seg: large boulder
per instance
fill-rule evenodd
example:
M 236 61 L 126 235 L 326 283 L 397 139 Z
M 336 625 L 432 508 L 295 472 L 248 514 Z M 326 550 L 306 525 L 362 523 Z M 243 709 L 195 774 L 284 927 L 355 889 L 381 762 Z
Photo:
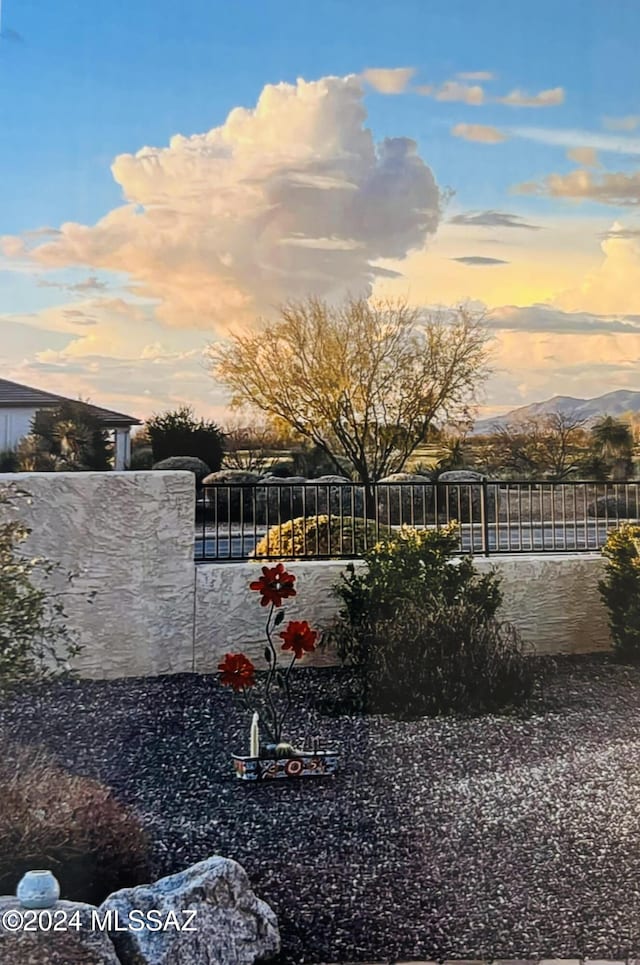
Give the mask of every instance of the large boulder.
M 589 517 L 596 517 L 602 520 L 636 520 L 640 518 L 640 509 L 635 493 L 629 492 L 628 497 L 621 491 L 617 494 L 611 494 L 599 497 L 588 504 L 587 513 Z
M 59 901 L 51 908 L 41 912 L 27 912 L 16 897 L 0 897 L 0 962 L 4 965 L 121 965 L 108 932 L 99 929 L 93 916 L 98 912 L 96 906 L 70 901 Z M 11 926 L 11 913 L 14 913 L 16 923 L 18 914 L 32 916 L 21 921 L 35 922 L 36 930 L 26 930 L 22 927 L 14 931 Z M 57 923 L 62 930 L 56 930 L 48 927 L 48 914 L 52 914 L 52 924 Z M 43 923 L 39 928 L 37 922 Z
M 480 473 L 470 470 L 449 470 L 440 474 L 437 480 L 438 514 L 439 520 L 456 520 L 462 523 L 480 524 L 482 520 L 482 482 L 485 477 Z M 495 522 L 497 513 L 497 486 L 492 485 L 487 488 L 486 517 L 487 522 Z
M 258 959 L 273 956 L 280 951 L 280 938 L 275 914 L 267 904 L 255 897 L 245 870 L 233 860 L 214 856 L 171 876 L 163 878 L 150 885 L 126 889 L 113 893 L 100 907 L 100 912 L 117 911 L 118 922 L 126 924 L 132 911 L 145 913 L 159 911 L 162 922 L 175 921 L 194 930 L 179 930 L 174 926 L 156 930 L 149 929 L 114 931 L 111 936 L 122 965 L 252 965 Z
M 269 526 L 281 523 L 301 515 L 306 514 L 305 489 L 306 478 L 302 476 L 288 476 L 286 477 L 265 477 L 258 486 L 256 494 L 258 503 L 258 518 Z
M 355 516 L 359 517 L 363 515 L 364 503 L 364 487 L 360 484 L 354 483 L 348 477 L 335 474 L 327 474 L 307 480 L 305 490 L 306 515 L 318 514 L 343 515 Z
M 172 456 L 153 464 L 151 468 L 155 471 L 167 471 L 174 470 L 189 471 L 194 474 L 196 483 L 196 489 L 200 489 L 203 481 L 210 472 L 209 466 L 202 460 L 197 457 L 187 456 Z
M 208 474 L 202 481 L 203 486 L 217 487 L 203 490 L 202 504 L 198 511 L 199 519 L 203 513 L 209 523 L 221 522 L 252 522 L 256 515 L 257 505 L 257 492 L 254 487 L 264 478 L 259 474 L 248 470 L 224 469 Z
M 389 525 L 425 525 L 429 523 L 433 504 L 433 486 L 429 477 L 417 473 L 397 472 L 380 479 L 377 489 L 378 507 L 378 518 L 381 523 Z

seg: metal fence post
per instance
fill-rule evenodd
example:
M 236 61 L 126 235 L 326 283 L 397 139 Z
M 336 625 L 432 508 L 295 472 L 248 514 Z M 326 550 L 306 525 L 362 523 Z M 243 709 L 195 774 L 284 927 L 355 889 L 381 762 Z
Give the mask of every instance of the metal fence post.
M 489 545 L 488 510 L 488 495 L 487 478 L 483 475 L 481 482 L 481 514 L 482 536 L 483 553 L 487 558 L 490 554 Z

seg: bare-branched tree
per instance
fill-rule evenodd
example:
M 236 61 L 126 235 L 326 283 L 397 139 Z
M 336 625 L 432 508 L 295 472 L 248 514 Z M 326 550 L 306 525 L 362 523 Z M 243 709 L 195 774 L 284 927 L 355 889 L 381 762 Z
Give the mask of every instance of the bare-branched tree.
M 337 473 L 343 473 L 345 460 L 370 494 L 374 481 L 402 468 L 436 423 L 470 416 L 478 390 L 488 375 L 488 332 L 483 319 L 465 307 L 427 317 L 404 302 L 351 299 L 336 308 L 313 296 L 305 300 L 285 304 L 275 322 L 264 322 L 256 333 L 232 335 L 228 342 L 210 346 L 209 355 L 217 380 L 231 390 L 231 404 L 235 407 L 247 405 L 262 412 L 274 425 L 285 425 L 327 454 Z

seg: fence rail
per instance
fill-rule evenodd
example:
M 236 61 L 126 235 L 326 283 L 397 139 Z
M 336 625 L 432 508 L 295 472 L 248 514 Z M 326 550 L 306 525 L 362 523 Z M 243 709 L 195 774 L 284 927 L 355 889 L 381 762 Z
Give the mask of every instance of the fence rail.
M 204 485 L 197 497 L 195 559 L 202 562 L 246 560 L 360 558 L 376 541 L 406 525 L 422 529 L 439 529 L 456 519 L 460 526 L 460 554 L 489 555 L 504 553 L 556 552 L 592 552 L 601 549 L 610 530 L 625 522 L 640 522 L 640 482 L 571 482 L 478 480 L 471 482 L 392 482 L 375 484 L 368 492 L 362 484 L 335 482 L 294 483 L 271 479 L 262 483 Z

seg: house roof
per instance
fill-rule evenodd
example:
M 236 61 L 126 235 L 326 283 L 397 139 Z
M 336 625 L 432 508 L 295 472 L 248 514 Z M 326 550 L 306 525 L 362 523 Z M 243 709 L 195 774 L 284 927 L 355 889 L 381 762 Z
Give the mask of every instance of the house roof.
M 61 402 L 72 402 L 82 405 L 100 420 L 105 428 L 123 428 L 129 426 L 141 424 L 141 420 L 121 413 L 96 406 L 88 403 L 47 392 L 0 378 L 0 408 L 30 408 L 41 409 L 57 407 Z

